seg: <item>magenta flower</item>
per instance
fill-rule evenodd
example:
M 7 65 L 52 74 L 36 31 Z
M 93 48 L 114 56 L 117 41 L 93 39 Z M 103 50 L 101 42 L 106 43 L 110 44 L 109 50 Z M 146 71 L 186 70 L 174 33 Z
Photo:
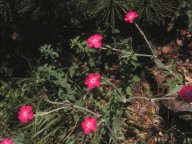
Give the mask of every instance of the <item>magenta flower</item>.
M 91 48 L 93 47 L 98 49 L 99 48 L 101 47 L 102 43 L 101 41 L 103 38 L 101 35 L 97 34 L 94 35 L 89 37 L 87 41 L 87 45 Z
M 4 138 L 0 143 L 1 144 L 13 144 L 12 140 L 8 138 Z
M 25 105 L 21 107 L 19 112 L 18 113 L 18 119 L 23 123 L 27 123 L 28 121 L 33 119 L 33 116 L 32 107 L 27 105 Z
M 183 101 L 188 102 L 188 103 L 192 102 L 192 86 L 183 86 L 181 90 L 179 91 L 179 95 Z
M 100 74 L 96 74 L 90 73 L 86 79 L 85 80 L 85 85 L 87 85 L 87 88 L 92 89 L 95 87 L 99 87 L 101 84 L 100 80 L 101 76 Z
M 139 16 L 137 12 L 131 11 L 133 12 L 127 12 L 124 19 L 125 21 L 126 22 L 133 23 L 134 20 Z
M 96 131 L 97 127 L 97 119 L 94 117 L 88 117 L 90 118 L 85 118 L 81 125 L 82 129 L 83 129 L 85 134 L 89 135 L 91 133 L 89 132 Z

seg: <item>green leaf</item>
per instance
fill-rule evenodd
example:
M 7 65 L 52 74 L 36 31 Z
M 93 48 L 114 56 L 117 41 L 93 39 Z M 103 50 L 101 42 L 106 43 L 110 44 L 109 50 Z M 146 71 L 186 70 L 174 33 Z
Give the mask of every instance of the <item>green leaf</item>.
M 38 130 L 40 131 L 38 131 L 34 134 L 32 138 L 34 138 L 38 136 L 40 134 L 48 129 L 50 129 L 52 126 L 53 125 L 61 118 L 59 117 L 56 118 L 52 120 L 48 121 L 45 120 L 45 118 L 43 123 L 48 123 L 43 127 L 41 127 L 43 128 Z
M 133 78 L 134 83 L 135 82 L 139 82 L 140 80 L 140 78 L 138 76 L 134 75 Z
M 169 69 L 171 67 L 167 66 L 163 66 L 163 64 L 159 61 L 161 60 L 155 59 L 154 60 L 154 61 L 158 68 L 165 70 Z
M 61 98 L 63 98 L 64 93 L 65 94 L 63 90 L 60 88 L 59 88 L 58 92 L 58 96 Z
M 169 96 L 173 95 L 177 92 L 182 89 L 183 85 L 179 85 L 169 91 L 165 96 Z
M 76 74 L 76 70 L 79 66 L 75 63 L 73 63 L 73 64 L 69 69 L 69 73 L 70 77 L 72 77 Z
M 90 58 L 88 62 L 90 66 L 94 66 L 95 64 L 94 58 L 93 60 L 91 57 L 91 60 Z
M 126 89 L 126 94 L 130 96 L 131 98 L 133 96 L 131 87 L 129 85 Z
M 76 112 L 73 116 L 73 118 L 75 121 L 79 121 L 79 116 Z
M 74 95 L 73 94 L 69 94 L 67 95 L 68 97 L 71 101 L 75 101 L 76 99 Z
M 161 63 L 156 59 L 154 59 L 154 61 L 158 68 L 165 69 L 165 67 L 163 67 Z
M 19 144 L 24 144 L 25 142 L 24 141 L 25 137 L 25 133 L 24 132 L 20 132 L 12 138 L 14 142 L 14 143 Z
M 60 84 L 63 88 L 68 88 L 67 81 L 67 76 L 65 76 L 65 78 L 59 80 Z

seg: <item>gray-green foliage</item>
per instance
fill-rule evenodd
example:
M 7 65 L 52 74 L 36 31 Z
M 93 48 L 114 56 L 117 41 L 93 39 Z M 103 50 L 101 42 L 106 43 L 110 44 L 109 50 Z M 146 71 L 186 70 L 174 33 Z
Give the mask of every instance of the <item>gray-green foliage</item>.
M 49 115 L 45 117 L 36 117 L 34 121 L 27 125 L 23 125 L 18 121 L 17 116 L 18 111 L 20 106 L 25 105 L 32 105 L 34 114 L 38 111 L 48 111 L 57 107 L 55 105 L 51 106 L 47 103 L 41 98 L 42 93 L 47 93 L 49 98 L 50 99 L 55 101 L 60 100 L 68 100 L 75 103 L 78 102 L 77 97 L 78 88 L 73 86 L 73 82 L 68 75 L 66 68 L 62 67 L 58 60 L 59 54 L 51 45 L 46 44 L 39 49 L 42 55 L 41 59 L 36 64 L 31 67 L 30 74 L 28 77 L 18 78 L 12 79 L 8 82 L 1 80 L 0 83 L 0 138 L 7 136 L 8 137 L 12 137 L 13 141 L 19 144 L 26 143 L 24 144 L 33 143 L 39 143 L 54 142 L 54 135 L 58 135 L 56 139 L 60 139 L 61 141 L 65 139 L 63 136 L 65 132 L 67 133 L 72 130 L 73 120 L 69 120 L 74 117 L 70 117 L 71 112 L 67 113 L 62 110 L 62 114 L 56 113 Z M 14 121 L 14 128 L 12 128 L 12 134 L 7 130 L 9 126 L 13 125 Z M 65 118 L 72 122 L 67 121 L 63 122 L 64 117 Z M 26 130 L 21 131 L 21 127 Z
M 59 56 L 58 52 L 55 51 L 51 45 L 46 44 L 40 48 L 40 51 L 43 57 L 46 59 L 50 58 L 56 62 L 58 57 L 59 57 Z

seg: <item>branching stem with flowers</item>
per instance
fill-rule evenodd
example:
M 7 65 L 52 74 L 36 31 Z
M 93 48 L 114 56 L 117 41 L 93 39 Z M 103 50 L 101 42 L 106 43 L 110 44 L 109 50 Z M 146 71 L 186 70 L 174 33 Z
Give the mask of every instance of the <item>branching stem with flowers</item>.
M 35 84 L 39 86 L 41 84 L 46 85 L 46 82 L 54 79 L 54 85 L 48 87 L 53 91 L 58 90 L 58 96 L 52 96 L 55 98 L 52 102 L 48 97 L 46 93 L 41 94 L 41 98 L 47 103 L 37 110 L 31 105 L 29 103 L 21 106 L 18 112 L 18 118 L 21 123 L 25 124 L 29 123 L 33 123 L 34 117 L 38 118 L 45 117 L 48 115 L 53 115 L 56 113 L 62 114 L 66 114 L 66 116 L 69 120 L 69 124 L 74 126 L 70 132 L 66 131 L 68 137 L 63 140 L 65 140 L 74 132 L 77 137 L 78 133 L 83 133 L 87 136 L 96 135 L 95 133 L 99 132 L 105 136 L 106 127 L 110 133 L 110 137 L 112 137 L 116 141 L 120 141 L 123 137 L 123 130 L 120 130 L 119 126 L 121 114 L 119 109 L 117 108 L 134 100 L 146 100 L 152 102 L 157 102 L 161 100 L 172 100 L 177 98 L 171 97 L 151 98 L 143 96 L 137 96 L 130 97 L 130 90 L 128 86 L 127 93 L 120 88 L 112 81 L 105 77 L 106 74 L 101 73 L 100 69 L 93 66 L 94 60 L 89 60 L 90 64 L 86 61 L 84 61 L 83 65 L 75 77 L 74 82 L 77 78 L 80 84 L 72 83 L 70 79 L 70 84 L 67 83 L 67 74 L 71 75 L 75 75 L 75 69 L 78 69 L 80 67 L 76 64 L 79 60 L 75 60 L 76 62 L 69 70 L 65 76 L 61 68 L 55 72 L 55 66 L 50 66 L 44 65 L 44 67 L 40 67 L 37 75 L 38 79 L 37 79 Z M 99 51 L 99 49 L 108 52 L 108 50 L 118 53 L 124 58 L 135 56 L 136 57 L 147 57 L 154 60 L 158 64 L 161 66 L 177 79 L 178 81 L 182 83 L 181 78 L 169 68 L 162 63 L 158 58 L 151 44 L 143 32 L 140 28 L 134 21 L 138 18 L 139 14 L 136 11 L 126 12 L 124 20 L 130 24 L 134 24 L 141 34 L 146 42 L 151 52 L 151 55 L 145 54 L 136 53 L 132 50 L 128 51 L 113 47 L 109 45 L 104 45 L 103 42 L 104 39 L 102 35 L 96 34 L 90 36 L 86 42 L 87 47 L 80 46 L 83 50 L 91 55 L 90 53 L 96 50 Z M 185 102 L 189 103 L 192 102 L 192 86 L 182 86 L 182 89 L 178 89 L 179 93 L 179 97 Z M 6 137 L 2 139 L 0 144 L 11 144 L 14 142 L 10 139 Z M 45 72 L 41 75 L 45 75 L 48 77 L 40 79 L 42 81 L 38 81 L 41 74 L 41 72 Z M 104 96 L 109 97 L 106 101 L 101 101 Z M 50 110 L 49 105 L 55 105 L 54 109 Z M 49 110 L 40 112 L 39 111 L 40 108 L 45 109 L 49 109 Z M 82 75 L 86 76 L 84 79 L 78 78 Z M 40 123 L 38 124 L 43 127 L 46 125 Z M 72 119 L 74 119 L 75 123 L 71 123 Z M 97 57 L 99 54 L 96 53 L 94 56 Z M 91 69 L 86 68 L 92 65 Z M 58 62 L 55 58 L 53 62 Z M 44 74 L 48 71 L 49 75 Z M 77 122 L 81 121 L 81 124 L 77 123 Z M 119 132 L 118 134 L 115 132 L 119 130 Z M 51 51 L 50 46 L 48 51 Z M 105 73 L 109 73 L 110 69 L 109 70 Z M 79 90 L 81 94 L 77 93 Z M 82 88 L 78 85 L 80 85 L 84 88 Z M 34 125 L 38 125 L 36 122 Z M 59 129 L 57 133 L 60 133 Z M 118 136 L 122 134 L 122 137 Z M 87 57 L 83 55 L 82 57 Z M 37 133 L 35 136 L 39 135 Z M 73 115 L 73 118 L 70 116 Z M 83 93 L 87 93 L 83 95 Z M 109 103 L 105 102 L 108 101 Z

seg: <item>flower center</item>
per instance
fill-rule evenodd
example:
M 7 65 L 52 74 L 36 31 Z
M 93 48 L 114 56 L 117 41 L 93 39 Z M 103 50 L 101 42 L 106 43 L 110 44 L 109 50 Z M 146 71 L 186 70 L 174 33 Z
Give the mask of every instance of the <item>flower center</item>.
M 93 83 L 95 83 L 96 79 L 94 78 L 92 78 L 90 82 Z
M 97 39 L 94 39 L 93 42 L 96 43 L 97 43 Z
M 192 98 L 192 91 L 190 90 L 189 90 L 185 92 L 186 95 L 190 97 L 191 96 Z
M 129 15 L 131 16 L 128 18 L 133 19 L 133 15 Z
M 89 128 L 91 127 L 91 123 L 89 121 L 87 124 L 88 129 Z
M 26 117 L 28 114 L 28 112 L 26 111 L 22 114 Z

